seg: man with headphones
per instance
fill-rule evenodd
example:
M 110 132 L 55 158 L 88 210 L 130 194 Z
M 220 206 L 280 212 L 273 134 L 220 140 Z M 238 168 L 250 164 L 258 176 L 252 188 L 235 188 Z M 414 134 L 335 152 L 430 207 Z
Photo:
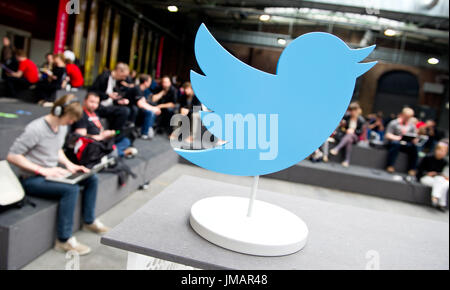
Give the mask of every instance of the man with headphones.
M 14 142 L 8 153 L 7 160 L 20 168 L 20 180 L 27 195 L 59 199 L 59 204 L 57 222 L 57 239 L 55 243 L 55 250 L 66 252 L 72 250 L 83 256 L 91 251 L 89 247 L 80 243 L 72 236 L 74 212 L 80 190 L 80 185 L 83 185 L 83 218 L 84 224 L 83 229 L 102 234 L 109 230 L 95 218 L 95 209 L 98 181 L 97 176 L 93 175 L 74 185 L 49 181 L 45 177 L 62 177 L 79 171 L 90 172 L 87 168 L 72 163 L 65 155 L 62 149 L 69 125 L 80 119 L 83 111 L 80 103 L 74 95 L 67 95 L 56 100 L 50 114 L 36 119 L 26 126 L 25 131 Z M 65 168 L 60 167 L 59 164 L 63 165 Z

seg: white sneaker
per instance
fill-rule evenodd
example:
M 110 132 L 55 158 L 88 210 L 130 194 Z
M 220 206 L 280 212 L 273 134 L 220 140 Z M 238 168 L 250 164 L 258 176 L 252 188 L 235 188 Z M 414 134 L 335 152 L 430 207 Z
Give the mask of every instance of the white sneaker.
M 63 243 L 58 240 L 56 240 L 54 248 L 57 251 L 62 252 L 66 252 L 73 251 L 77 252 L 80 256 L 89 254 L 92 250 L 87 246 L 83 244 L 78 242 L 75 237 L 70 237 L 67 241 Z
M 131 158 L 135 157 L 138 153 L 138 150 L 136 148 L 132 147 L 128 147 L 128 148 L 124 150 L 125 157 L 127 158 Z
M 97 219 L 95 219 L 95 221 L 91 224 L 84 224 L 83 226 L 83 230 L 92 232 L 102 235 L 106 233 L 110 230 L 110 228 L 106 226 L 101 222 Z
M 147 134 L 150 139 L 153 139 L 155 135 L 154 129 L 151 127 L 150 126 L 148 133 L 149 134 Z

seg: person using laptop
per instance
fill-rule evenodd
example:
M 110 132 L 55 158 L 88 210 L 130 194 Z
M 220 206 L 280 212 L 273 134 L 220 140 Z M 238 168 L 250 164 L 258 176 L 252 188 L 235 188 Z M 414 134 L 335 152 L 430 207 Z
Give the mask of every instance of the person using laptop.
M 67 127 L 82 117 L 82 108 L 74 95 L 68 94 L 56 100 L 50 114 L 36 119 L 26 126 L 24 133 L 17 138 L 10 149 L 6 160 L 20 168 L 20 180 L 27 195 L 48 198 L 59 198 L 59 204 L 57 220 L 57 238 L 54 249 L 61 252 L 74 251 L 81 255 L 90 253 L 90 248 L 80 243 L 72 236 L 74 213 L 80 190 L 80 186 L 83 186 L 83 197 L 82 212 L 84 225 L 83 229 L 99 234 L 107 233 L 108 228 L 95 218 L 95 210 L 98 181 L 97 176 L 93 175 L 83 180 L 78 184 L 71 184 L 49 181 L 45 177 L 63 177 L 70 173 L 83 172 L 90 172 L 87 168 L 72 163 L 65 155 L 62 149 L 67 131 Z M 61 163 L 65 168 L 59 167 Z
M 400 151 L 401 152 L 405 152 L 408 156 L 408 174 L 411 176 L 415 176 L 416 172 L 418 153 L 416 144 L 418 140 L 415 136 L 417 136 L 415 125 L 410 121 L 414 116 L 414 110 L 410 108 L 406 107 L 402 111 L 398 118 L 394 119 L 389 123 L 385 132 L 385 141 L 388 149 L 387 166 L 386 170 L 391 173 L 395 173 L 394 165 Z

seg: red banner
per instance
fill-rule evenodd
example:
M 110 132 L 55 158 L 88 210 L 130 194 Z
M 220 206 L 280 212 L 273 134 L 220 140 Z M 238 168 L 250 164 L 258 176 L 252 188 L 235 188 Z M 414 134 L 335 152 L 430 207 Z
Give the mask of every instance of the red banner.
M 68 16 L 69 16 L 66 11 L 66 6 L 69 1 L 70 0 L 59 0 L 59 4 L 56 29 L 54 44 L 54 54 L 61 53 L 65 52 L 64 51 L 64 47 L 66 42 L 67 31 L 68 21 Z
M 160 78 L 161 76 L 162 61 L 163 53 L 164 40 L 164 36 L 161 36 L 159 44 L 158 56 L 157 60 L 156 77 L 156 78 Z

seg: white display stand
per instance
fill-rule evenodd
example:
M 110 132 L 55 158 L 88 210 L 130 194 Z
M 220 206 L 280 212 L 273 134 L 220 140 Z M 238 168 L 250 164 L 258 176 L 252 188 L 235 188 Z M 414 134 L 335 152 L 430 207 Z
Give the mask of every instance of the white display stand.
M 278 206 L 265 202 L 256 200 L 256 194 L 259 176 L 255 176 L 250 199 L 246 198 L 227 196 L 221 196 L 206 198 L 198 201 L 191 207 L 190 222 L 191 226 L 200 236 L 213 243 L 227 249 L 242 253 L 261 256 L 279 256 L 291 254 L 300 250 L 305 246 L 308 235 L 308 229 L 305 223 L 296 215 Z

